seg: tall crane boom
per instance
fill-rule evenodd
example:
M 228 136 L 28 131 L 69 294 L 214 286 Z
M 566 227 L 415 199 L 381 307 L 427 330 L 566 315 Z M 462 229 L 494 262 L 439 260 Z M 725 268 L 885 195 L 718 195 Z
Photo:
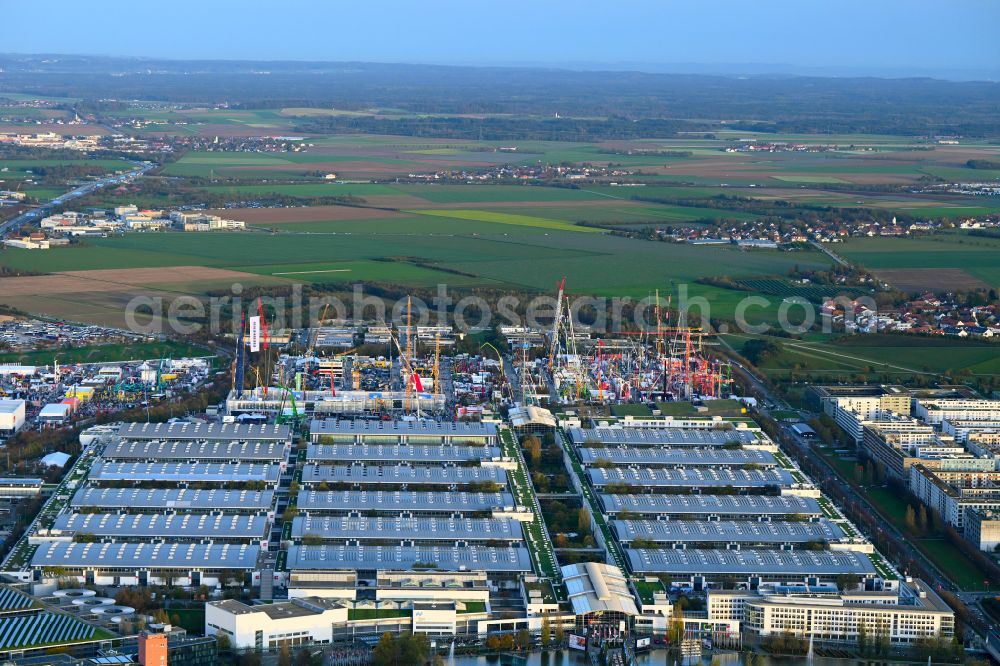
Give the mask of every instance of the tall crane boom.
M 390 337 L 400 356 L 401 371 L 405 374 L 406 400 L 405 408 L 409 410 L 410 398 L 411 394 L 414 388 L 418 393 L 423 391 L 419 382 L 419 378 L 414 367 L 403 350 L 396 336 L 392 334 L 391 327 L 389 330 Z M 419 416 L 420 408 L 420 396 L 417 394 L 417 410 Z
M 236 399 L 242 398 L 244 381 L 244 352 L 245 342 L 244 338 L 245 332 L 245 313 L 241 313 L 241 319 L 240 328 L 237 341 L 237 347 L 236 364 L 234 376 L 234 388 L 236 392 Z
M 548 367 L 550 374 L 554 367 L 555 358 L 558 351 L 559 341 L 559 331 L 562 314 L 562 306 L 566 279 L 564 276 L 558 284 L 558 292 L 550 342 L 550 348 L 548 362 Z

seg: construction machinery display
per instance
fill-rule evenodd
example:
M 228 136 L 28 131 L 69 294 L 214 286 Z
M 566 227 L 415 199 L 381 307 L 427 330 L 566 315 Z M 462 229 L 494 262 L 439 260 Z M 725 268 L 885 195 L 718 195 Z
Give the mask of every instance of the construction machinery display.
M 568 302 L 564 279 L 559 282 L 554 322 L 547 336 L 547 361 L 544 366 L 544 376 L 551 389 L 551 400 L 563 403 L 591 402 L 615 404 L 720 398 L 727 395 L 733 382 L 729 362 L 708 355 L 705 340 L 714 334 L 695 327 L 666 325 L 669 319 L 669 300 L 662 309 L 658 291 L 655 296 L 652 322 L 638 330 L 623 332 L 612 337 L 591 338 L 590 334 L 580 332 Z M 537 384 L 539 364 L 528 364 L 527 349 L 522 349 L 520 372 L 522 389 Z

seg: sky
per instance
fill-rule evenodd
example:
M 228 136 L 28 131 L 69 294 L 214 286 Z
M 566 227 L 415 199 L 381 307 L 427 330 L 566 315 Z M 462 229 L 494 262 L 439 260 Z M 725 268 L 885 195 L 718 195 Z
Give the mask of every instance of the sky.
M 137 0 L 47 0 L 4 0 L 1 51 L 9 53 L 77 53 L 179 59 L 315 60 L 423 63 L 461 65 L 530 65 L 671 71 L 669 65 L 698 64 L 733 69 L 754 64 L 781 65 L 787 71 L 834 74 L 883 73 L 918 75 L 975 72 L 1000 80 L 1000 0 L 424 0 L 164 0 L 160 2 Z

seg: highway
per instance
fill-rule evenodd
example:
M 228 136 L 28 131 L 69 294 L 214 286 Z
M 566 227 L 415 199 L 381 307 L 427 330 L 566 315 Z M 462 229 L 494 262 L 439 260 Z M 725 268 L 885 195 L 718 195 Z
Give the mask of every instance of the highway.
M 825 254 L 835 262 L 842 266 L 849 267 L 850 263 L 845 259 L 837 254 L 821 243 L 812 239 L 809 243 L 814 247 Z
M 154 162 L 141 161 L 132 162 L 137 168 L 126 173 L 110 175 L 100 179 L 83 184 L 61 195 L 38 207 L 25 212 L 5 222 L 0 225 L 0 235 L 5 235 L 13 229 L 16 229 L 23 225 L 35 222 L 46 216 L 51 210 L 68 202 L 86 195 L 107 186 L 125 183 L 148 172 L 157 166 Z

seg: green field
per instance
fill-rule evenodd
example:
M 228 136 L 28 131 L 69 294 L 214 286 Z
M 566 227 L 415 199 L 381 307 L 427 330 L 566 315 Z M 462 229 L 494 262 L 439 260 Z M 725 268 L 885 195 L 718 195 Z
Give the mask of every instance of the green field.
M 199 636 L 205 634 L 205 626 L 204 622 L 205 614 L 204 608 L 193 608 L 189 609 L 169 608 L 167 612 L 172 621 L 176 618 L 179 625 L 191 634 Z
M 978 567 L 955 546 L 943 539 L 927 538 L 917 538 L 912 541 L 918 548 L 956 584 L 963 590 L 976 590 L 982 588 L 983 574 Z M 860 488 L 862 492 L 883 516 L 901 529 L 905 523 L 907 500 L 898 492 L 882 486 L 869 486 Z M 856 462 L 833 455 L 823 447 L 815 448 L 838 472 L 847 482 L 854 483 L 854 473 Z
M 982 588 L 983 574 L 979 567 L 955 546 L 942 538 L 918 538 L 913 541 L 923 553 L 957 585 L 964 590 L 976 590 Z M 905 523 L 905 515 L 907 503 L 897 492 L 881 487 L 867 487 L 865 493 L 884 515 L 891 519 L 895 525 L 902 527 Z
M 347 196 L 364 197 L 380 195 L 398 195 L 402 193 L 394 186 L 378 184 L 328 183 L 308 183 L 286 184 L 274 184 L 243 185 L 227 186 L 207 186 L 202 188 L 209 192 L 228 195 L 240 198 L 262 197 L 271 194 L 276 194 L 302 198 L 313 198 Z
M 971 206 L 949 205 L 951 206 L 900 206 L 893 208 L 901 213 L 932 218 L 962 218 L 992 215 L 997 213 L 1000 207 L 995 205 Z
M 923 168 L 923 171 L 929 174 L 948 181 L 965 182 L 977 182 L 1000 181 L 1000 170 L 994 169 L 973 169 L 962 167 L 943 167 L 936 166 Z
M 560 220 L 501 212 L 460 209 L 424 209 L 418 210 L 404 211 L 416 214 L 492 223 L 496 224 L 572 232 L 587 233 L 604 233 L 599 229 L 580 226 Z
M 895 378 L 903 378 L 921 375 L 931 378 L 949 371 L 965 372 L 974 376 L 993 376 L 1000 373 L 1000 344 L 962 340 L 958 338 L 927 338 L 903 334 L 891 335 L 860 334 L 823 341 L 809 341 L 773 338 L 783 351 L 759 364 L 759 368 L 769 376 L 786 377 L 792 372 L 851 377 L 858 374 L 888 375 Z M 723 337 L 738 353 L 744 342 L 756 336 L 741 334 L 728 334 Z
M 420 163 L 412 160 L 360 155 L 343 156 L 309 152 L 258 153 L 254 152 L 190 152 L 162 169 L 165 175 L 203 178 L 214 177 L 238 178 L 252 180 L 275 178 L 304 177 L 313 172 L 336 171 L 338 163 L 370 163 L 374 165 L 390 164 L 398 167 L 403 171 L 413 168 Z M 320 175 L 312 174 L 312 178 L 319 179 Z
M 425 287 L 443 283 L 459 286 L 482 286 L 483 280 L 444 272 L 404 262 L 368 261 L 332 263 L 324 262 L 281 265 L 241 266 L 240 270 L 257 274 L 283 278 L 298 282 L 317 283 L 337 283 L 378 282 L 419 286 Z
M 290 282 L 346 284 L 360 281 L 424 287 L 439 283 L 548 293 L 565 276 L 569 294 L 644 299 L 658 289 L 663 297 L 694 299 L 694 317 L 704 308 L 714 318 L 733 319 L 749 295 L 765 295 L 766 305 L 745 310 L 749 323 L 774 321 L 783 298 L 801 295 L 814 302 L 841 290 L 793 284 L 780 278 L 796 266 L 803 270 L 829 269 L 830 259 L 813 249 L 747 251 L 728 246 L 695 246 L 627 238 L 594 225 L 630 232 L 723 219 L 750 220 L 758 215 L 702 205 L 707 198 L 727 196 L 818 205 L 896 207 L 954 215 L 963 210 L 1000 210 L 984 197 L 868 188 L 882 179 L 897 185 L 929 174 L 989 177 L 991 172 L 963 168 L 968 154 L 996 157 L 997 147 L 971 143 L 950 151 L 913 138 L 756 134 L 760 139 L 855 146 L 822 152 L 726 153 L 725 149 L 754 133 L 721 129 L 714 137 L 691 134 L 671 138 L 594 142 L 517 141 L 516 151 L 499 151 L 510 142 L 375 135 L 311 136 L 294 152 L 191 151 L 165 166 L 163 172 L 184 186 L 179 192 L 133 187 L 108 190 L 87 201 L 89 205 L 136 202 L 142 205 L 172 205 L 168 197 L 196 199 L 201 191 L 225 197 L 232 203 L 285 195 L 305 200 L 349 196 L 363 199 L 396 217 L 260 224 L 274 231 L 202 235 L 155 233 L 83 240 L 79 245 L 39 252 L 0 249 L 0 266 L 44 272 L 114 268 L 214 266 Z M 142 131 L 231 136 L 296 134 L 307 116 L 416 116 L 400 109 L 219 109 L 145 104 L 109 114 L 156 122 Z M 957 267 L 992 285 L 1000 285 L 1000 241 L 955 233 L 927 238 L 850 239 L 835 250 L 870 269 Z M 859 347 L 831 352 L 832 346 L 818 341 L 793 341 L 767 371 L 780 375 L 797 366 L 838 373 L 855 373 L 872 366 L 891 372 L 936 372 L 961 368 L 984 374 L 997 368 L 981 349 L 954 349 L 929 363 L 911 350 L 894 348 L 885 362 L 882 348 Z M 408 174 L 514 163 L 528 165 L 562 162 L 620 165 L 637 173 L 614 176 L 619 183 L 646 182 L 640 187 L 589 184 L 557 186 L 513 183 L 409 182 Z M 725 273 L 741 283 L 744 291 L 694 283 L 698 279 Z M 28 167 L 61 161 L 8 160 L 10 180 L 23 178 Z M 23 188 L 42 199 L 54 196 L 59 190 L 48 185 Z M 104 168 L 123 168 L 122 161 L 94 160 Z M 320 175 L 336 170 L 338 182 L 320 181 Z M 230 179 L 232 184 L 205 184 L 207 178 Z M 640 201 L 636 198 L 678 201 L 675 205 Z M 852 192 L 850 181 L 867 186 Z
M 24 119 L 40 121 L 69 118 L 69 113 L 67 110 L 59 109 L 24 107 L 0 105 L 0 119 Z
M 771 176 L 771 178 L 784 182 L 795 183 L 822 184 L 843 184 L 849 182 L 840 178 L 828 176 L 795 175 L 797 176 Z
M 745 414 L 745 408 L 738 400 L 726 399 L 706 400 L 703 406 L 708 410 L 704 412 L 698 411 L 692 403 L 685 401 L 656 403 L 662 415 L 679 417 L 684 416 L 739 416 Z
M 650 204 L 636 205 L 632 202 L 624 202 L 619 206 L 585 206 L 570 204 L 565 206 L 493 208 L 491 210 L 580 222 L 610 225 L 638 225 L 659 226 L 689 224 L 703 221 L 723 219 L 754 219 L 758 216 L 738 211 L 731 211 L 714 208 L 703 208 L 688 206 L 670 206 Z
M 205 191 L 242 196 L 261 196 L 269 194 L 277 194 L 305 198 L 344 196 L 368 197 L 375 196 L 406 196 L 418 198 L 431 204 L 510 202 L 583 202 L 608 198 L 601 193 L 580 189 L 519 185 L 449 185 L 439 184 L 417 185 L 396 185 L 372 183 L 342 183 L 285 183 L 224 186 L 220 185 L 205 186 Z M 264 159 L 281 159 L 265 154 Z M 198 164 L 198 168 L 216 168 Z
M 159 109 L 138 106 L 122 109 L 113 109 L 106 112 L 109 116 L 125 118 L 137 117 L 145 120 L 154 121 L 193 122 L 197 123 L 263 125 L 268 126 L 281 122 L 281 117 L 277 110 L 263 109 L 243 110 L 200 108 L 163 108 Z
M 33 185 L 29 185 L 20 188 L 21 192 L 40 201 L 48 201 L 66 192 L 66 187 L 38 187 Z
M 489 222 L 482 222 L 457 218 L 426 215 L 414 215 L 406 217 L 396 217 L 381 219 L 337 220 L 297 222 L 283 222 L 279 224 L 258 224 L 254 227 L 267 228 L 280 233 L 337 234 L 361 234 L 371 236 L 397 235 L 408 236 L 429 236 L 480 235 L 484 234 L 501 235 L 513 232 L 520 234 L 534 234 L 545 233 L 545 229 L 522 226 L 515 230 L 502 224 Z
M 776 279 L 742 279 L 737 284 L 748 291 L 757 294 L 765 294 L 774 296 L 803 298 L 814 303 L 819 303 L 826 298 L 831 298 L 844 294 L 856 296 L 863 291 L 858 289 L 819 285 L 804 285 L 792 283 L 786 280 Z
M 395 187 L 397 192 L 421 197 L 433 203 L 461 203 L 541 201 L 585 201 L 603 198 L 602 196 L 584 189 L 519 185 L 442 185 L 435 184 L 423 186 L 417 185 Z
M 95 159 L 81 158 L 79 159 L 0 159 L 0 174 L 7 177 L 11 174 L 40 168 L 66 166 L 89 166 L 100 167 L 110 172 L 129 170 L 130 164 L 122 160 L 106 159 Z
M 917 540 L 920 548 L 934 564 L 940 568 L 957 585 L 963 590 L 978 590 L 984 588 L 985 573 L 968 557 L 953 544 L 942 538 L 926 538 Z M 998 581 L 992 581 L 992 585 L 996 585 Z
M 84 246 L 54 248 L 43 253 L 10 249 L 0 252 L 0 265 L 46 272 L 94 269 L 196 265 L 220 267 L 263 274 L 315 269 L 325 270 L 343 262 L 362 262 L 391 257 L 437 265 L 477 277 L 447 274 L 441 282 L 495 286 L 502 285 L 531 290 L 550 290 L 565 275 L 572 293 L 645 298 L 654 289 L 671 290 L 672 283 L 688 282 L 714 273 L 721 264 L 734 276 L 786 273 L 792 266 L 828 267 L 828 259 L 816 252 L 742 252 L 733 247 L 708 247 L 644 241 L 573 230 L 528 228 L 507 224 L 461 221 L 462 226 L 472 224 L 472 229 L 457 229 L 453 235 L 420 235 L 261 233 L 235 233 L 215 234 L 147 233 L 88 240 Z M 355 266 L 373 281 L 435 278 L 421 267 L 419 275 L 408 267 L 406 276 L 399 275 L 400 263 Z M 485 233 L 485 223 L 511 233 Z M 712 290 L 691 284 L 692 292 Z M 512 233 L 523 228 L 535 233 Z
M 919 238 L 851 238 L 835 250 L 849 260 L 857 262 L 870 269 L 905 268 L 946 268 L 961 269 L 993 286 L 1000 286 L 1000 239 L 986 238 L 957 233 Z
M 610 405 L 610 411 L 611 415 L 617 417 L 633 416 L 636 417 L 649 417 L 653 415 L 652 410 L 647 406 L 643 404 L 623 404 L 619 405 Z

